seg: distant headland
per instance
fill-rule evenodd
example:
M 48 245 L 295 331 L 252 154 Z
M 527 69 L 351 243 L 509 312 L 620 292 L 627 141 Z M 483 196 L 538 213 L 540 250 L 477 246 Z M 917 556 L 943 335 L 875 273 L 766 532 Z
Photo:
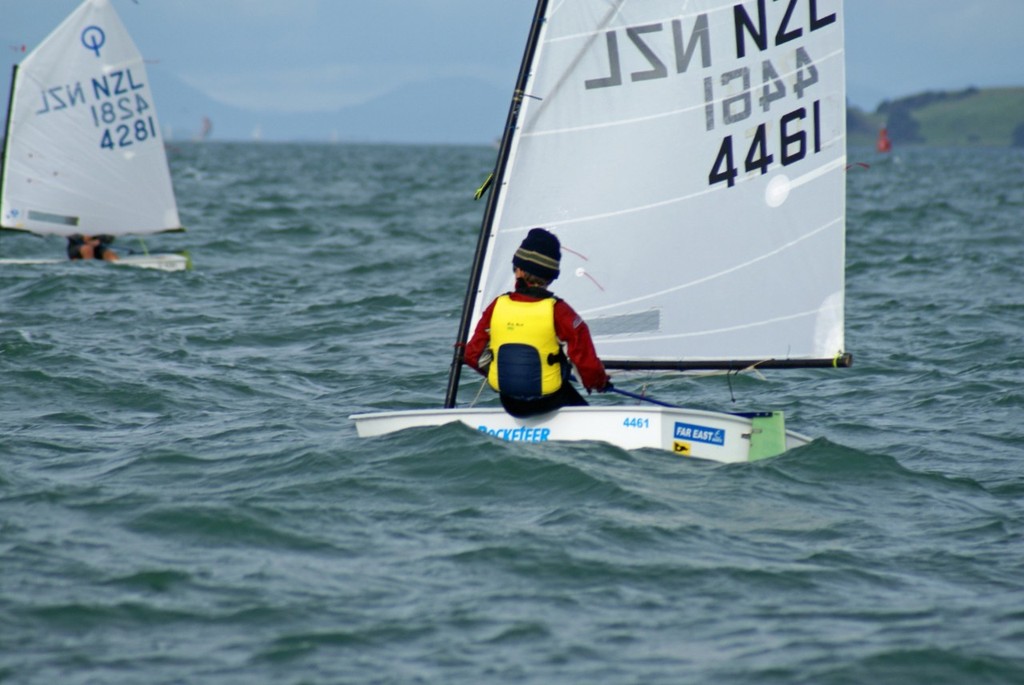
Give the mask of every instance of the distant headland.
M 951 146 L 1024 147 L 1024 87 L 988 88 L 970 88 L 958 91 L 930 91 L 881 103 L 873 113 L 867 113 L 853 106 L 848 107 L 847 116 L 848 142 L 852 145 L 874 145 L 880 130 L 885 128 L 894 147 L 909 145 Z

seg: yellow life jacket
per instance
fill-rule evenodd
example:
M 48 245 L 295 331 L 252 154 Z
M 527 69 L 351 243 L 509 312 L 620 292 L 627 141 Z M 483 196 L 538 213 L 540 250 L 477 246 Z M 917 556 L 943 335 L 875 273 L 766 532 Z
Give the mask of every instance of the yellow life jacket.
M 564 358 L 554 325 L 554 306 L 557 298 L 551 297 L 531 302 L 515 301 L 506 293 L 497 299 L 492 314 L 489 346 L 494 358 L 488 370 L 488 382 L 492 388 L 508 396 L 527 400 L 549 395 L 559 390 L 563 382 L 563 366 L 561 362 Z

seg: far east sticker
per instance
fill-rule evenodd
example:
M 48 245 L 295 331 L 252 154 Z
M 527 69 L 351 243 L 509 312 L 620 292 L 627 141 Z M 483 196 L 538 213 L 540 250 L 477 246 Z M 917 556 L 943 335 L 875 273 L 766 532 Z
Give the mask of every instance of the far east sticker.
M 674 423 L 674 434 L 673 436 L 675 440 L 689 440 L 716 445 L 723 446 L 725 442 L 725 430 L 716 428 L 680 422 Z

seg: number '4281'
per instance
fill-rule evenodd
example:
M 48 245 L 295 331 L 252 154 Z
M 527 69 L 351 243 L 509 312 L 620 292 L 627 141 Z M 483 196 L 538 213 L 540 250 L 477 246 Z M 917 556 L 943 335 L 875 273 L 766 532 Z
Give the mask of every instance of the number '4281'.
M 128 147 L 137 143 L 142 143 L 157 136 L 155 124 L 153 116 L 137 119 L 132 122 L 121 124 L 115 127 L 104 129 L 100 144 L 101 148 L 113 150 L 114 149 Z

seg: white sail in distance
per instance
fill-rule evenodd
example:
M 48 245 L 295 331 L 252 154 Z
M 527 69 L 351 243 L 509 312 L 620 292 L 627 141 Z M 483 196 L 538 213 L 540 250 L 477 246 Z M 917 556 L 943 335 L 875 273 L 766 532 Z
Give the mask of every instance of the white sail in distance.
M 7 133 L 0 212 L 1 227 L 43 234 L 146 234 L 181 228 L 156 107 L 142 57 L 108 0 L 86 0 L 19 64 L 13 81 Z
M 551 287 L 588 321 L 600 356 L 614 368 L 615 362 L 658 363 L 740 360 L 824 360 L 837 358 L 844 350 L 845 180 L 846 151 L 842 0 L 635 0 L 547 1 L 504 164 L 496 176 L 494 206 L 470 330 L 493 297 L 512 288 L 512 255 L 529 229 L 538 225 L 553 231 L 563 243 L 561 275 Z

